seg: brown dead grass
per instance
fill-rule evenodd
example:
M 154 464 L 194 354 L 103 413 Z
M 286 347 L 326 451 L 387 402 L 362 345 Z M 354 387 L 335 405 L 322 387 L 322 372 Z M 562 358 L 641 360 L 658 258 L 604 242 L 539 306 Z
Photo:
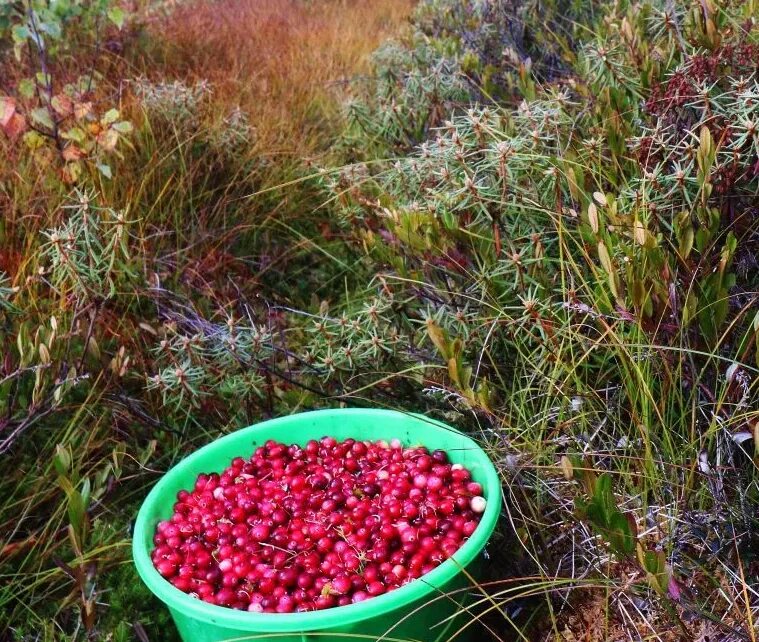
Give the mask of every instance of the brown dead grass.
M 337 99 L 346 83 L 367 71 L 370 54 L 383 40 L 400 32 L 413 4 L 413 0 L 225 0 L 218 2 L 199 0 L 179 7 L 170 16 L 150 25 L 154 41 L 161 44 L 154 54 L 161 79 L 208 80 L 214 89 L 214 98 L 221 110 L 238 106 L 247 112 L 256 128 L 258 150 L 268 154 L 307 155 L 317 152 L 337 112 Z

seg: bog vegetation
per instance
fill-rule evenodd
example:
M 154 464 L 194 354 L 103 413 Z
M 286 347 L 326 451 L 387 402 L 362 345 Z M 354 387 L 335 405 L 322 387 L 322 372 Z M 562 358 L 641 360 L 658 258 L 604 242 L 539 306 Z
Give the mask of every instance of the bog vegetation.
M 10 640 L 168 640 L 166 616 L 137 580 L 129 559 L 130 526 L 139 503 L 163 471 L 204 442 L 267 416 L 339 404 L 389 407 L 428 413 L 468 430 L 485 445 L 502 473 L 505 512 L 470 624 L 498 640 L 755 640 L 759 601 L 759 485 L 759 8 L 755 0 L 525 1 L 479 0 L 307 0 L 119 3 L 112 0 L 0 1 L 0 463 L 0 638 Z

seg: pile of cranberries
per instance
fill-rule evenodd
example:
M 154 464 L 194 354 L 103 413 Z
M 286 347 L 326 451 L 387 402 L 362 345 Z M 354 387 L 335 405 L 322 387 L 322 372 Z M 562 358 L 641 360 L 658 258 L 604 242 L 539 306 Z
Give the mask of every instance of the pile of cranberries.
M 309 441 L 304 447 L 269 441 L 257 448 L 248 461 L 238 456 L 222 474 L 200 474 L 192 491 L 179 491 L 171 519 L 157 524 L 152 560 L 158 572 L 180 590 L 211 604 L 251 611 L 284 613 L 317 610 L 359 602 L 395 589 L 427 573 L 453 555 L 476 529 L 486 504 L 481 487 L 461 465 L 450 464 L 445 451 L 417 447 L 404 448 L 399 440 L 374 442 L 325 438 Z

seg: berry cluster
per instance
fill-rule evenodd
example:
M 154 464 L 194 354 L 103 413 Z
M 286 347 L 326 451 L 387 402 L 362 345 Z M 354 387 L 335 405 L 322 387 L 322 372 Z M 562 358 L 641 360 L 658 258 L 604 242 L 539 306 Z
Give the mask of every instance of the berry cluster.
M 419 447 L 403 448 L 399 440 L 374 442 L 325 438 L 309 441 L 304 447 L 269 441 L 257 448 L 249 459 L 235 458 L 222 474 L 200 474 L 192 491 L 179 491 L 171 519 L 157 524 L 152 560 L 159 573 L 179 589 L 209 603 L 248 611 L 285 613 L 323 609 L 358 602 L 390 591 L 428 572 L 453 555 L 476 528 L 486 504 L 480 484 L 471 480 L 470 471 L 458 464 L 450 464 L 446 452 Z

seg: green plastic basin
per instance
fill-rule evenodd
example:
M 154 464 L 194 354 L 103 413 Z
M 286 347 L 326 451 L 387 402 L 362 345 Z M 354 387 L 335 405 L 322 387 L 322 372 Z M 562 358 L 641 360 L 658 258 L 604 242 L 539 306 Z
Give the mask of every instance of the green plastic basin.
M 164 475 L 147 496 L 137 516 L 133 541 L 133 555 L 138 573 L 148 587 L 169 609 L 181 636 L 187 642 L 204 642 L 270 640 L 285 642 L 366 642 L 370 640 L 436 642 L 466 639 L 476 624 L 472 613 L 467 612 L 467 603 L 478 590 L 473 583 L 483 550 L 495 527 L 501 507 L 501 490 L 498 475 L 487 455 L 473 440 L 449 426 L 422 416 L 387 410 L 359 409 L 336 409 L 302 413 L 263 422 L 222 437 L 187 457 Z M 373 440 L 399 438 L 406 445 L 423 445 L 431 449 L 444 449 L 453 462 L 465 465 L 484 489 L 487 507 L 475 532 L 454 556 L 426 575 L 394 591 L 356 604 L 313 612 L 285 614 L 251 613 L 208 604 L 179 591 L 157 573 L 150 559 L 154 530 L 158 522 L 171 516 L 177 492 L 192 487 L 199 472 L 221 472 L 235 456 L 249 457 L 257 446 L 270 439 L 303 445 L 309 440 L 324 436 Z

